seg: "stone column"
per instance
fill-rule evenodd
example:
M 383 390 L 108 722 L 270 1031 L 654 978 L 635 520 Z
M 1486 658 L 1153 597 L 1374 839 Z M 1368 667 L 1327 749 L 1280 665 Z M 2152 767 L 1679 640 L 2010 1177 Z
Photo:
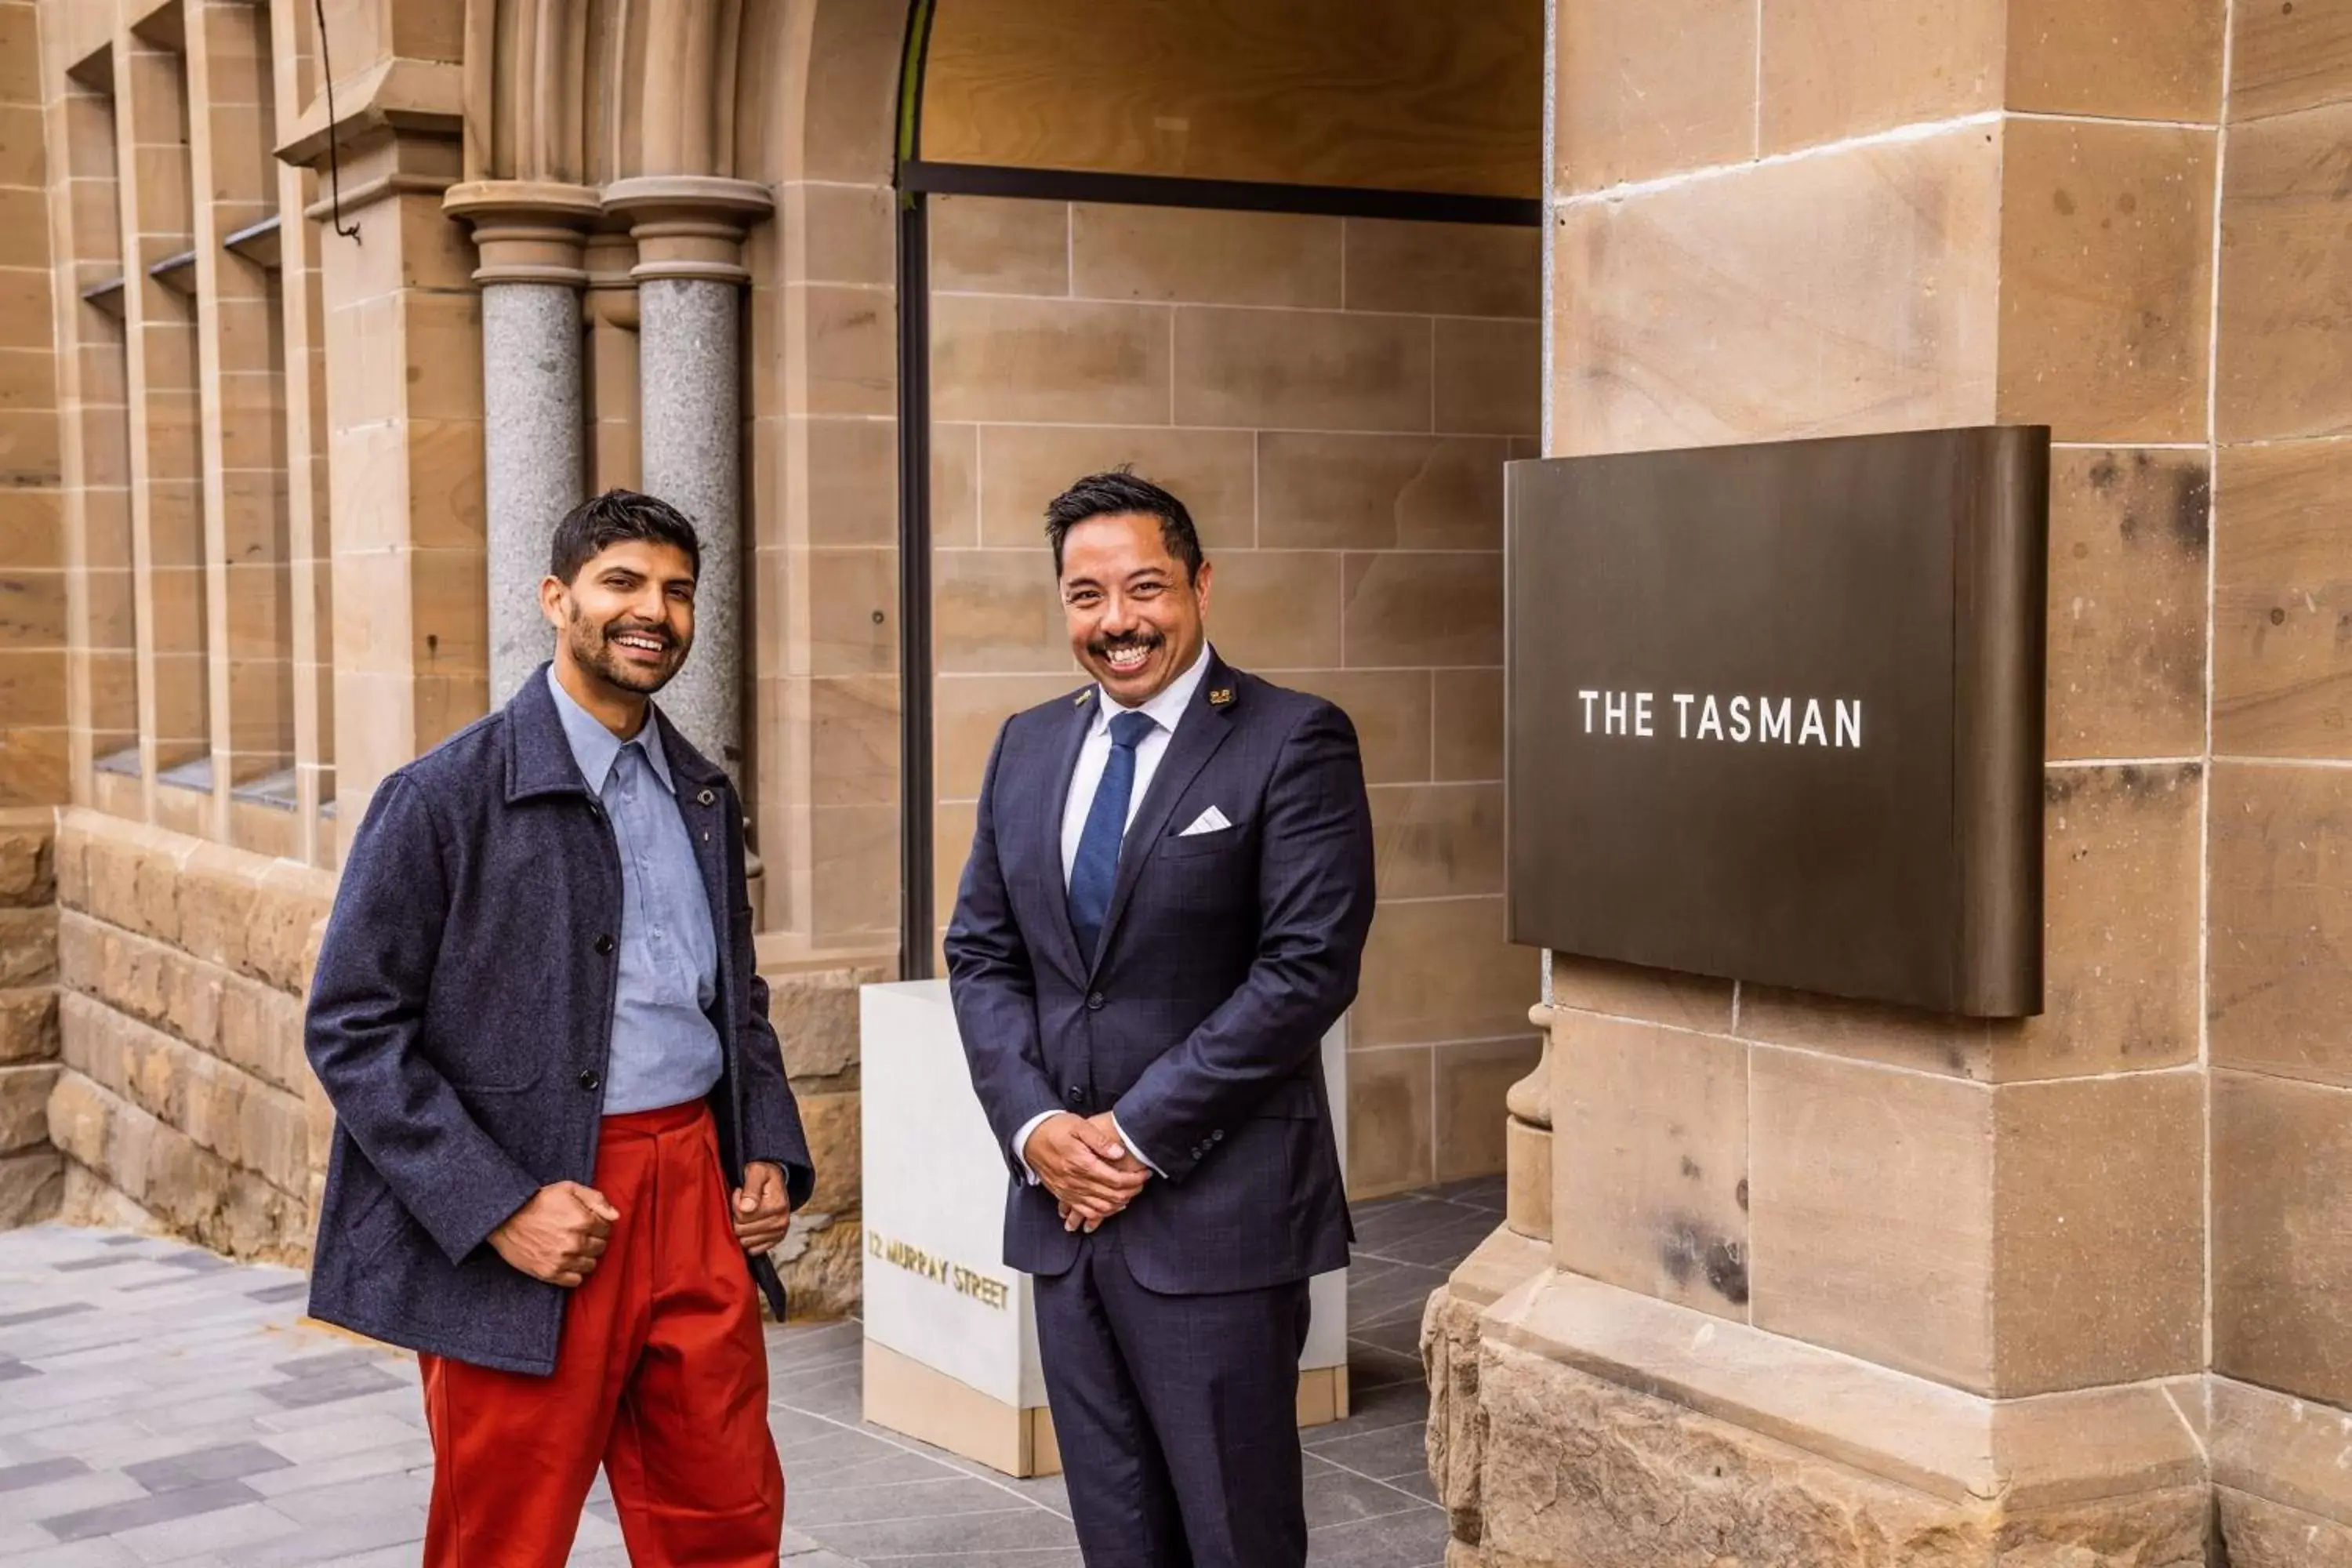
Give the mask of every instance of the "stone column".
M 663 699 L 664 709 L 697 747 L 740 778 L 742 763 L 740 294 L 750 276 L 740 260 L 742 233 L 773 206 L 765 186 L 714 176 L 646 176 L 617 181 L 604 190 L 605 211 L 628 218 L 640 258 L 631 275 L 638 284 L 643 488 L 677 506 L 693 521 L 703 542 L 695 652 Z
M 551 640 L 538 603 L 552 529 L 583 498 L 583 320 L 579 291 L 588 283 L 583 255 L 585 227 L 600 214 L 596 193 L 576 185 L 520 181 L 485 181 L 453 186 L 444 199 L 445 211 L 471 221 L 482 264 L 472 276 L 482 287 L 489 699 L 494 707 L 504 703 L 550 652 Z

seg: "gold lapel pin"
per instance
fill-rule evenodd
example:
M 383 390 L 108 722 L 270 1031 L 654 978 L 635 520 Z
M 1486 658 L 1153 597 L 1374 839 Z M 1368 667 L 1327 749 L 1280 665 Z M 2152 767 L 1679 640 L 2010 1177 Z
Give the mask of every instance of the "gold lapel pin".
M 1229 688 L 1213 689 L 1208 695 L 1208 702 L 1213 707 L 1222 707 L 1231 704 L 1234 698 L 1234 691 Z
M 1093 694 L 1093 689 L 1087 689 L 1077 693 L 1074 699 L 1074 707 L 1084 707 Z

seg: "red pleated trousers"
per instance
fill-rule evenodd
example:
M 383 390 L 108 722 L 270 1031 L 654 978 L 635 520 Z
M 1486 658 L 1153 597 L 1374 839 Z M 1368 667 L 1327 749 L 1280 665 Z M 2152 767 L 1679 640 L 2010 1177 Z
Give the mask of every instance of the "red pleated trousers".
M 420 1356 L 426 1415 L 436 1460 L 424 1559 L 426 1568 L 560 1568 L 569 1554 L 598 1464 L 604 1465 L 632 1564 L 641 1568 L 774 1568 L 780 1553 L 784 1497 L 782 1471 L 766 1420 L 768 1380 L 756 1291 L 734 1235 L 711 1113 L 700 1103 L 605 1119 L 593 1184 L 619 1212 L 606 1253 L 567 1303 L 555 1372 L 546 1378 L 501 1372 L 431 1355 Z

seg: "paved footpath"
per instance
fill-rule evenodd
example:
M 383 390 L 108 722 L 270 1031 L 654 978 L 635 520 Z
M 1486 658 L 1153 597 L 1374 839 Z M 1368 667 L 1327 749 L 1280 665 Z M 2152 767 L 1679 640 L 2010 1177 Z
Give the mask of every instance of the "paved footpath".
M 291 1270 L 231 1264 L 207 1252 L 145 1236 L 47 1226 L 0 1234 L 0 1568 L 122 1568 L 165 1562 L 191 1568 L 270 1568 L 286 1563 L 404 1568 L 417 1563 L 432 1464 L 411 1360 L 301 1322 L 304 1281 Z M 860 1329 L 846 1321 L 770 1330 L 772 1426 L 788 1483 L 786 1568 L 888 1563 L 896 1568 L 1076 1568 L 1066 1494 L 1058 1479 L 1021 1482 L 859 1421 Z M 1318 1568 L 1435 1568 L 1447 1531 L 1423 1465 L 1424 1401 L 1416 1343 L 1423 1302 L 1447 1270 L 1499 1221 L 1500 1184 L 1481 1181 L 1358 1207 L 1360 1241 L 1350 1283 L 1352 1418 L 1308 1434 L 1307 1504 Z M 626 1562 L 609 1500 L 599 1485 L 571 1561 L 578 1568 L 621 1568 Z

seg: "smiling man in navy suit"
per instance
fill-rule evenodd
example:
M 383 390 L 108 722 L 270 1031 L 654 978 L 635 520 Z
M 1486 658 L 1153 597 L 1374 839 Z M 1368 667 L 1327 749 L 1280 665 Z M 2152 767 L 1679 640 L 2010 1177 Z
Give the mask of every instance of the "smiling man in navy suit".
M 1372 837 L 1357 739 L 1339 708 L 1226 667 L 1204 639 L 1212 573 L 1185 506 L 1160 487 L 1123 471 L 1083 478 L 1046 510 L 1071 647 L 1095 684 L 1009 720 L 989 761 L 971 855 L 946 945 L 956 1015 L 977 1091 L 1009 1162 L 1005 1263 L 1033 1275 L 1044 1371 L 1079 1538 L 1087 1564 L 1264 1568 L 1305 1563 L 1307 1545 L 1295 1408 L 1312 1275 L 1345 1265 L 1351 1234 L 1318 1043 L 1353 999 L 1374 900 Z

